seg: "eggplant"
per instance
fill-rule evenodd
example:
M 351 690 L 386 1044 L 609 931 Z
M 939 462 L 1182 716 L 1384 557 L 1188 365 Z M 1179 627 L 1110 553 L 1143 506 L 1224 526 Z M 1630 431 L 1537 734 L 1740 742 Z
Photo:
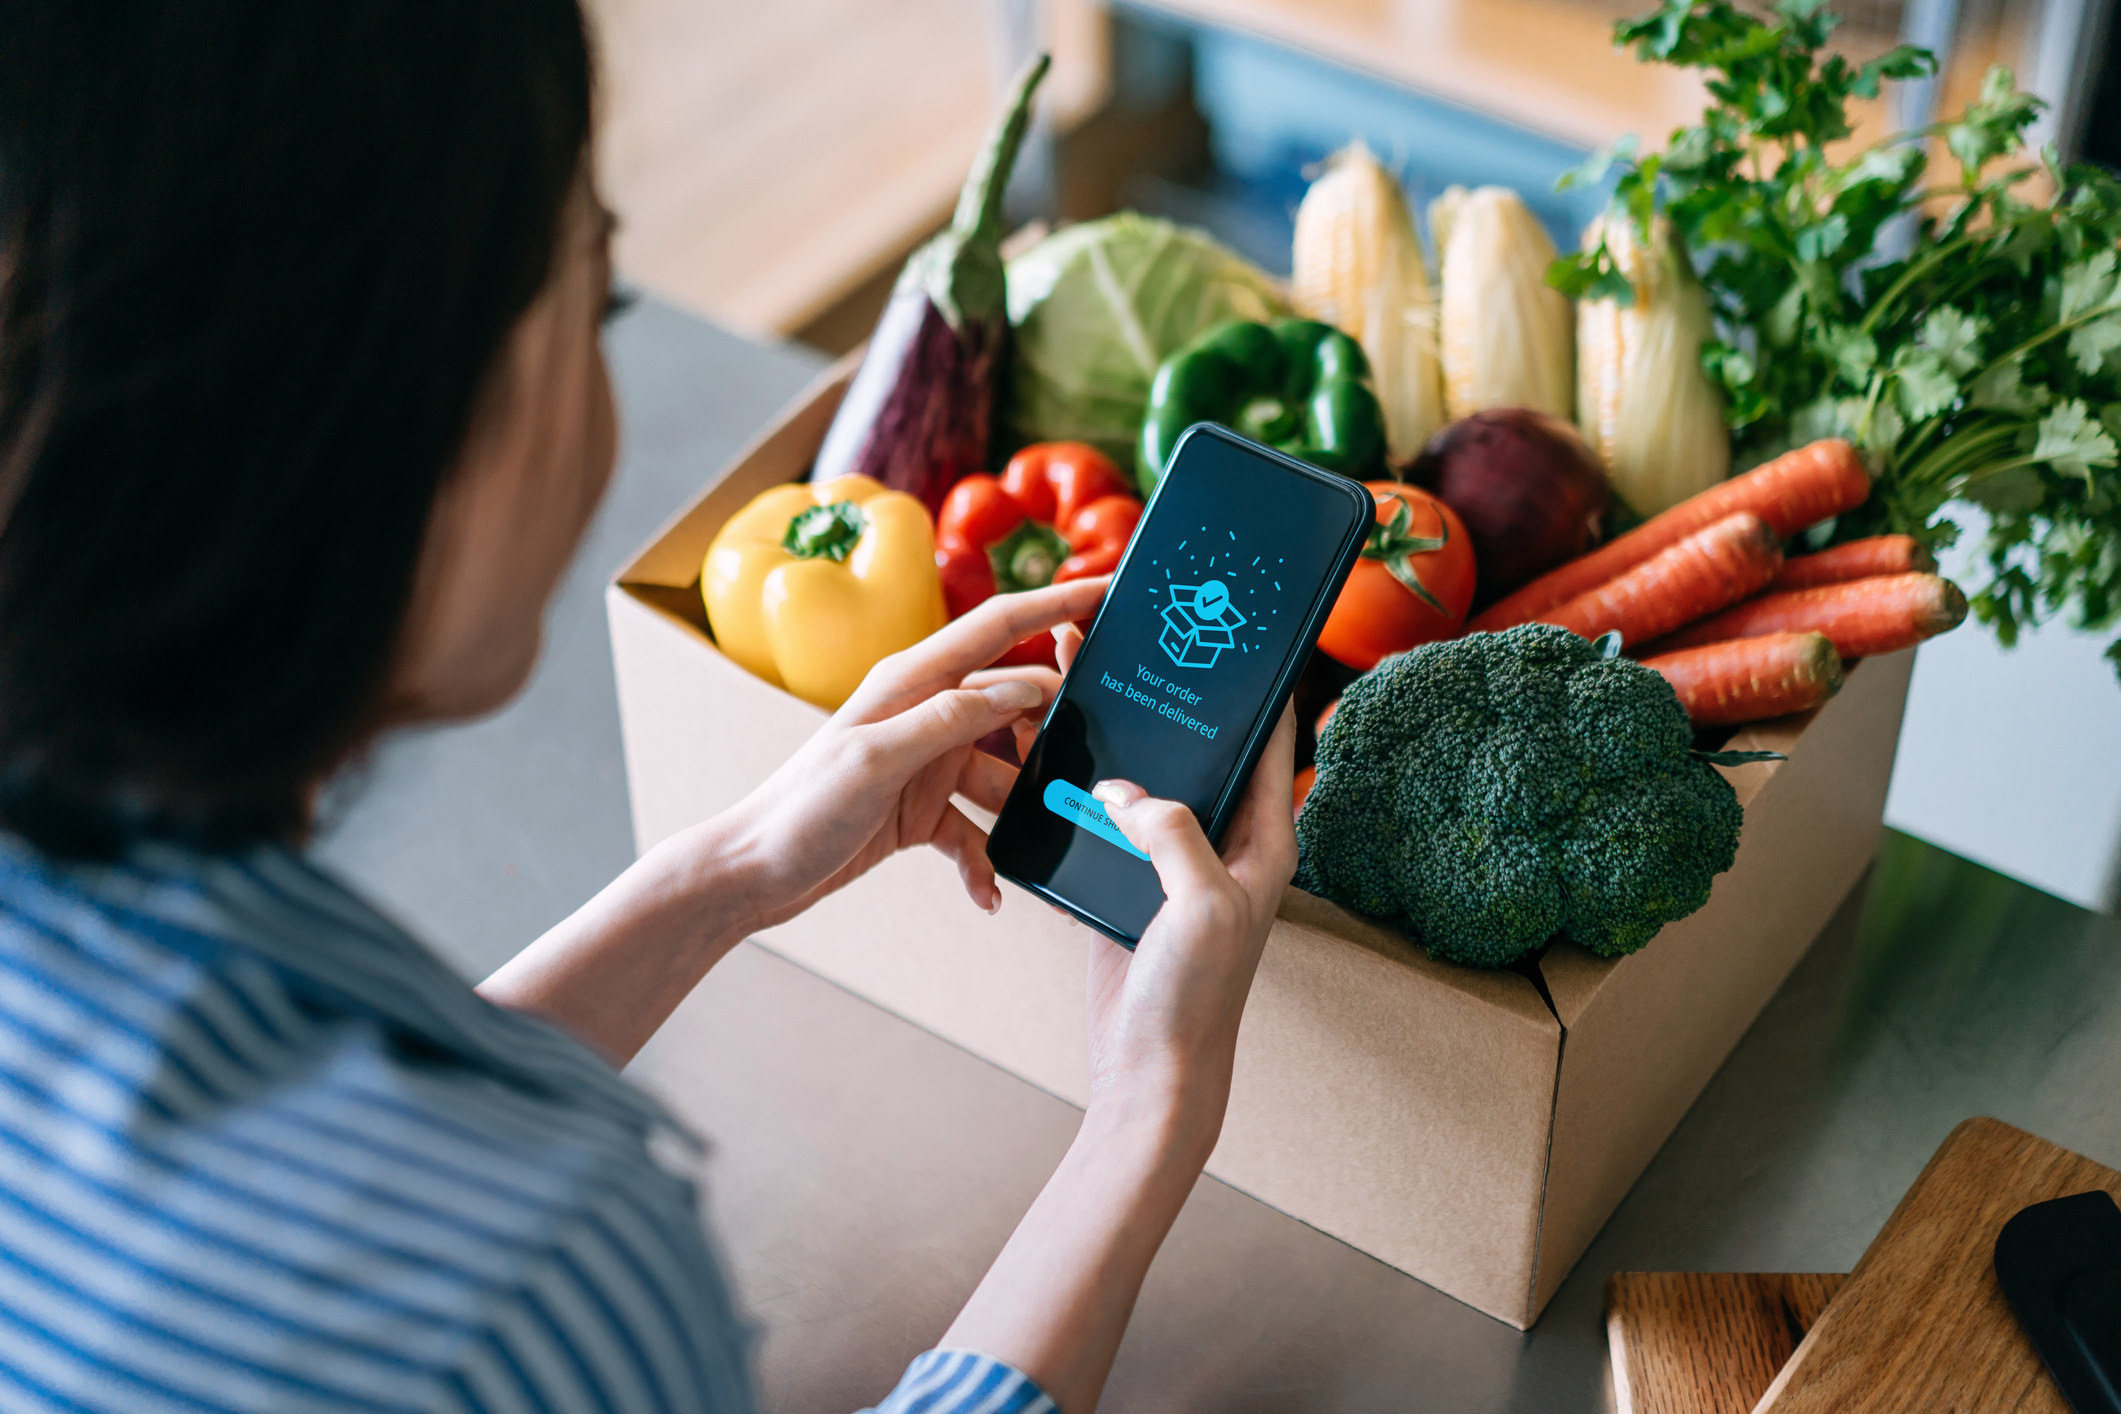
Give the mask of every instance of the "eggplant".
M 1002 198 L 1028 125 L 1031 98 L 1050 65 L 1049 55 L 1040 54 L 1016 77 L 1001 118 L 986 139 L 960 194 L 951 225 L 909 257 L 814 463 L 814 481 L 858 473 L 919 498 L 934 515 L 952 484 L 987 465 L 994 403 L 1008 330 L 1001 237 Z

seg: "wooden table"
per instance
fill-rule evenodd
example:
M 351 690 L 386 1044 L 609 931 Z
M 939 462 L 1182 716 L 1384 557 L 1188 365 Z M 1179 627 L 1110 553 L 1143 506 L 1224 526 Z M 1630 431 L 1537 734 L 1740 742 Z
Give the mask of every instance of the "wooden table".
M 666 298 L 754 337 L 791 337 L 871 278 L 894 271 L 910 249 L 945 221 L 992 113 L 1004 56 L 1003 7 L 989 0 L 588 0 L 598 30 L 604 87 L 599 156 L 605 192 L 622 219 L 615 252 L 623 274 Z M 1095 18 L 1080 0 L 1062 0 L 1038 21 L 1042 42 L 1057 49 L 1056 68 L 1044 88 L 1045 111 L 1063 123 L 1099 101 L 1103 77 Z

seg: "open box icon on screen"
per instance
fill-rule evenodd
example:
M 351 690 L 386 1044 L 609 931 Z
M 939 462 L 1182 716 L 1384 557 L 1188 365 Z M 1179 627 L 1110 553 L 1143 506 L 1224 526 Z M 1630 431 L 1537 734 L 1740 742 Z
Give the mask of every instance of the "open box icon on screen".
M 1170 585 L 1171 602 L 1162 612 L 1164 627 L 1159 639 L 1160 646 L 1175 665 L 1192 668 L 1214 668 L 1222 652 L 1235 645 L 1235 630 L 1243 626 L 1247 619 L 1230 601 L 1228 588 L 1218 579 L 1196 586 Z

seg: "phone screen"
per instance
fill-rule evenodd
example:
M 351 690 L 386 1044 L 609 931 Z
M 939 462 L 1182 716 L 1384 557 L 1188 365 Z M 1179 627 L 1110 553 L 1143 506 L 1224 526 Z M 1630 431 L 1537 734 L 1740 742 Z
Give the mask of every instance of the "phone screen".
M 997 869 L 1125 943 L 1136 941 L 1165 898 L 1155 872 L 1089 793 L 1100 780 L 1118 776 L 1190 807 L 1216 841 L 1372 522 L 1371 496 L 1356 482 L 1302 465 L 1213 427 L 1190 430 L 1175 453 L 990 838 L 989 854 Z

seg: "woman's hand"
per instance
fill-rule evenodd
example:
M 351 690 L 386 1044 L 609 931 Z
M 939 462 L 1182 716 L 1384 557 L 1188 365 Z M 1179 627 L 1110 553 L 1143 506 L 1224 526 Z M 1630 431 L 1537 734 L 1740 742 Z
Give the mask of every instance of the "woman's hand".
M 1238 1026 L 1266 937 L 1297 861 L 1291 808 L 1295 731 L 1293 711 L 1285 709 L 1228 828 L 1219 858 L 1190 809 L 1176 802 L 1151 798 L 1133 781 L 1107 780 L 1092 790 L 1127 837 L 1149 854 L 1167 898 L 1133 952 L 1099 935 L 1091 945 L 1087 1001 L 1092 1103 L 1177 1110 L 1190 1127 L 1206 1128 L 1210 1148 L 1226 1102 Z M 1072 663 L 1083 637 L 1071 623 L 1055 630 L 1062 670 Z
M 1092 790 L 1127 837 L 1150 856 L 1167 898 L 1132 952 L 1101 936 L 1092 945 L 1086 998 L 1093 1104 L 1167 1111 L 1206 1149 L 1212 1147 L 1226 1107 L 1239 1024 L 1267 936 L 1297 861 L 1291 796 L 1295 731 L 1294 713 L 1286 708 L 1225 835 L 1220 858 L 1188 806 L 1148 796 L 1133 782 L 1109 779 Z
M 1017 771 L 973 746 L 991 731 L 1021 727 L 1056 691 L 1060 677 L 1049 668 L 985 669 L 1016 641 L 1094 612 L 1106 584 L 1099 578 L 994 599 L 917 645 L 878 664 L 842 709 L 762 786 L 737 806 L 661 841 L 606 889 L 480 984 L 489 1001 L 551 1018 L 618 1065 L 624 1065 L 714 964 L 750 933 L 790 917 L 899 849 L 929 843 L 954 858 L 973 901 L 991 910 L 1000 902 L 982 831 L 951 803 L 958 792 L 985 809 L 1000 809 Z
M 1017 770 L 974 746 L 990 732 L 1030 726 L 1059 685 L 1051 668 L 988 669 L 1016 641 L 1092 614 L 1106 586 L 1102 578 L 995 597 L 916 645 L 881 661 L 827 724 L 755 792 L 728 812 L 755 927 L 784 921 L 901 849 L 930 844 L 955 861 L 969 897 L 991 913 L 1001 903 L 983 832 L 952 803 L 955 794 L 990 812 L 1001 809 Z
M 1280 899 L 1296 863 L 1291 794 L 1295 718 L 1285 711 L 1216 856 L 1189 808 L 1147 796 L 1132 782 L 1106 781 L 1093 790 L 1127 837 L 1149 853 L 1167 897 L 1133 953 L 1099 936 L 1092 940 L 1087 1000 L 1093 1097 L 1075 1142 L 948 1333 L 943 1344 L 985 1351 L 1030 1374 L 1063 1410 L 1094 1409 L 1151 1261 L 1197 1179 L 1221 1129 L 1242 1010 Z M 1070 626 L 1056 630 L 1062 664 L 1070 662 L 1080 638 Z
M 1201 1162 L 1212 1147 L 1226 1107 L 1239 1024 L 1266 938 L 1297 862 L 1291 797 L 1296 726 L 1292 711 L 1285 709 L 1225 834 L 1220 858 L 1188 806 L 1149 796 L 1134 782 L 1114 779 L 1099 783 L 1092 791 L 1127 838 L 1149 854 L 1167 898 L 1132 952 L 1101 936 L 1092 943 L 1086 994 L 1093 1106 L 1158 1115 L 1198 1145 Z M 1080 637 L 1070 628 L 1061 630 L 1061 661 L 1070 662 Z

